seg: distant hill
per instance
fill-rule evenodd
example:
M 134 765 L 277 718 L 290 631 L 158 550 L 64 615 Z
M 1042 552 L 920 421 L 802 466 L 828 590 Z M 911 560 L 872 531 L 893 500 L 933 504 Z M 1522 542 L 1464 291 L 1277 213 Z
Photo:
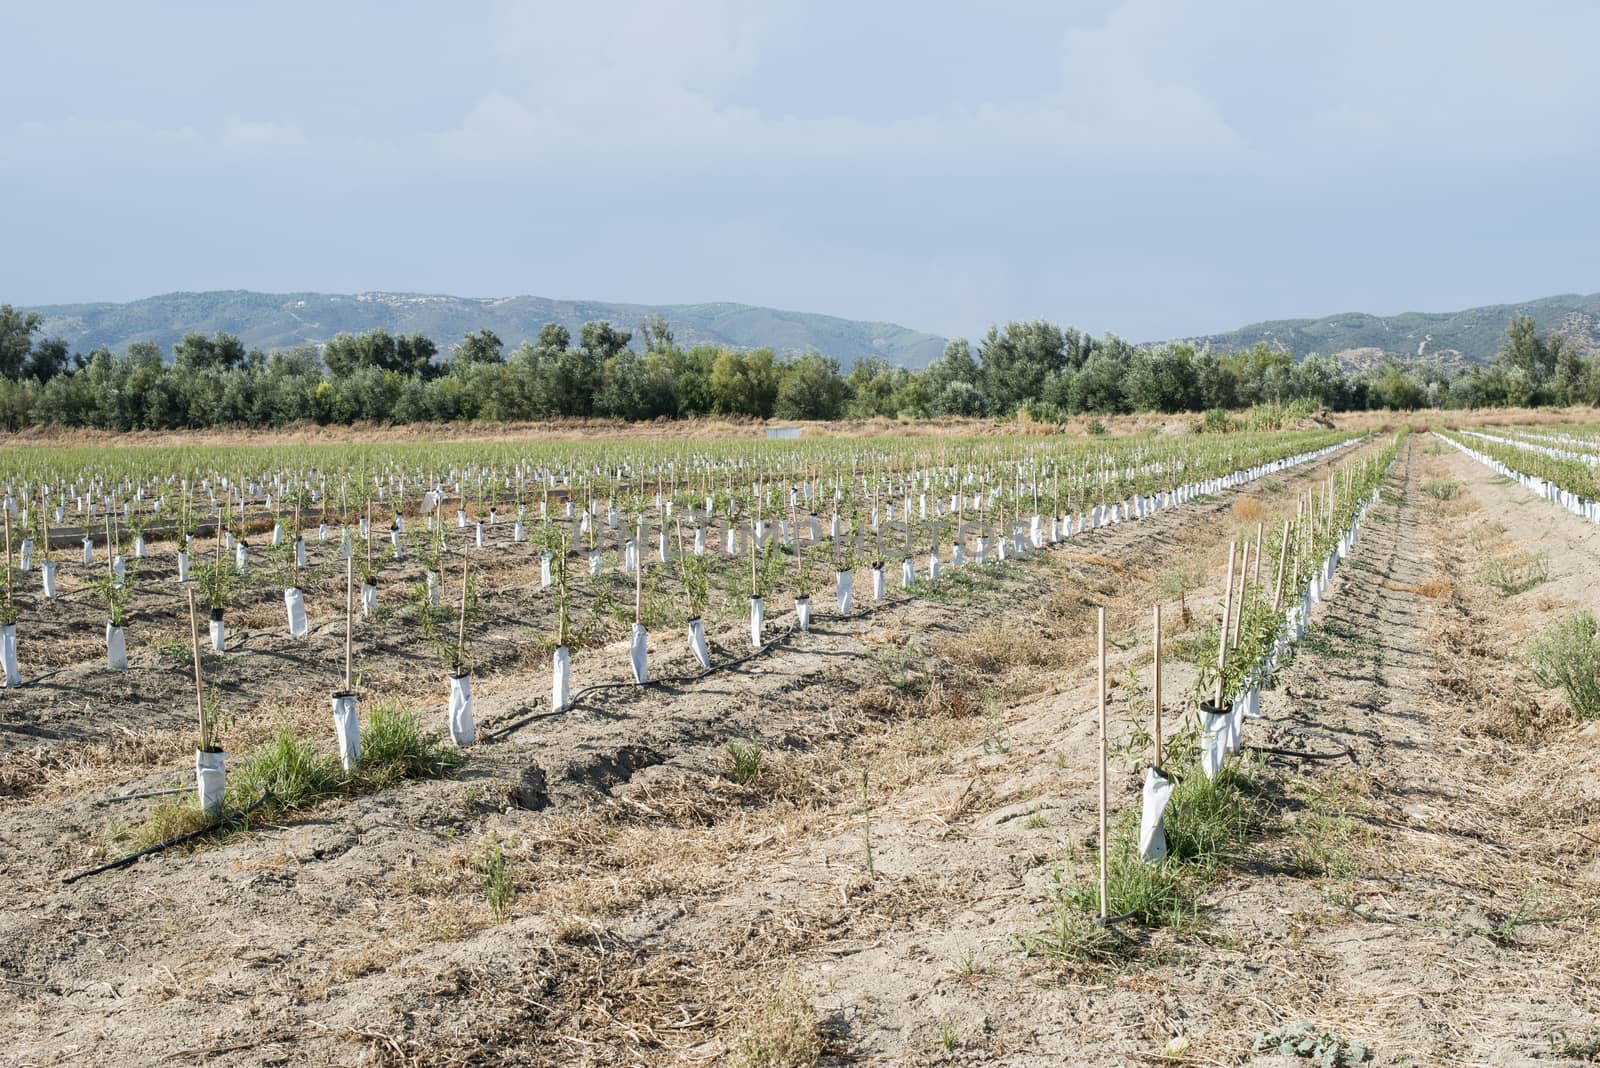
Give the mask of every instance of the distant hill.
M 306 292 L 275 295 L 241 290 L 167 294 L 130 302 L 42 306 L 33 308 L 43 319 L 43 337 L 63 336 L 74 350 L 86 352 L 103 345 L 120 352 L 132 341 L 152 340 L 168 351 L 187 332 L 238 334 L 248 347 L 275 351 L 307 342 L 324 342 L 343 331 L 359 332 L 381 327 L 393 333 L 420 332 L 432 338 L 445 352 L 466 333 L 487 326 L 503 340 L 508 352 L 552 321 L 566 326 L 575 338 L 585 321 L 608 320 L 621 329 L 634 330 L 651 313 L 667 318 L 680 345 L 714 344 L 746 349 L 768 346 L 781 353 L 796 353 L 812 348 L 838 358 L 847 371 L 860 356 L 875 355 L 908 367 L 922 367 L 941 354 L 945 339 L 889 323 L 867 322 L 739 304 L 650 305 L 556 300 L 531 296 L 480 298 L 377 292 L 343 295 Z
M 1487 364 L 1496 356 L 1503 342 L 1508 321 L 1515 316 L 1531 316 L 1539 332 L 1559 332 L 1582 350 L 1600 350 L 1600 294 L 1554 296 L 1521 303 L 1480 307 L 1452 313 L 1407 313 L 1384 318 L 1357 312 L 1317 318 L 1256 323 L 1228 333 L 1175 340 L 1222 351 L 1249 348 L 1260 342 L 1300 357 L 1313 353 L 1336 356 L 1353 369 L 1371 366 L 1394 356 L 1408 363 L 1431 359 L 1452 366 Z
M 942 354 L 945 338 L 897 325 L 730 303 L 652 305 L 559 300 L 530 296 L 482 298 L 379 292 L 344 295 L 313 293 L 272 294 L 244 291 L 167 294 L 122 304 L 100 303 L 35 307 L 43 319 L 43 337 L 63 336 L 74 350 L 85 352 L 103 345 L 120 352 L 133 340 L 153 340 L 167 350 L 187 332 L 238 334 L 248 346 L 270 351 L 381 327 L 393 333 L 423 332 L 446 351 L 467 332 L 488 326 L 510 349 L 536 336 L 545 323 L 559 322 L 576 335 L 585 321 L 606 320 L 631 331 L 652 313 L 667 318 L 680 345 L 713 344 L 748 349 L 766 346 L 785 354 L 814 349 L 838 358 L 847 372 L 863 356 L 876 355 L 903 366 L 920 369 Z M 1540 332 L 1558 331 L 1584 351 L 1600 351 L 1600 294 L 1558 296 L 1449 313 L 1412 313 L 1383 317 L 1359 313 L 1257 323 L 1228 333 L 1173 339 L 1216 350 L 1245 349 L 1262 342 L 1300 358 L 1314 352 L 1335 356 L 1352 369 L 1371 367 L 1393 357 L 1409 364 L 1429 359 L 1453 367 L 1490 363 L 1501 347 L 1508 321 L 1515 315 L 1531 316 Z

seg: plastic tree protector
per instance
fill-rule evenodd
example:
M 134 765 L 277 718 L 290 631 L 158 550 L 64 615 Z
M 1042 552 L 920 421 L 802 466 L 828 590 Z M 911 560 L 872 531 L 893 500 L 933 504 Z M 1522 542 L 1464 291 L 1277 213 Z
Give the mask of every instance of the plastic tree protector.
M 809 632 L 811 617 L 811 605 L 809 597 L 802 596 L 795 599 L 795 606 L 798 625 L 801 632 Z
M 836 574 L 836 599 L 838 613 L 842 616 L 847 616 L 851 614 L 853 605 L 853 572 L 839 570 Z
M 123 670 L 127 668 L 125 636 L 124 628 L 108 622 L 106 626 L 106 640 L 108 663 L 112 669 Z
M 750 600 L 750 628 L 752 649 L 760 649 L 762 644 L 761 640 L 763 627 L 764 611 L 763 598 L 753 596 Z
M 342 691 L 332 696 L 332 710 L 341 764 L 346 771 L 354 770 L 359 764 L 361 757 L 361 744 L 356 694 L 346 691 Z
M 21 682 L 18 666 L 16 635 L 16 625 L 12 623 L 0 625 L 0 668 L 3 668 L 4 683 L 7 688 L 19 686 Z
M 220 653 L 224 651 L 226 633 L 223 615 L 223 609 L 214 607 L 210 611 L 209 633 L 212 646 L 215 652 Z
M 630 645 L 630 661 L 635 682 L 640 685 L 648 684 L 648 667 L 647 632 L 643 623 L 635 622 L 632 626 Z
M 688 637 L 691 651 L 702 668 L 709 669 L 711 665 L 708 647 L 701 618 L 697 617 L 688 621 Z
M 225 753 L 220 751 L 209 751 L 197 749 L 195 756 L 196 784 L 201 810 L 210 815 L 216 815 L 222 807 L 225 789 Z
M 476 740 L 470 675 L 466 673 L 449 676 L 448 729 L 452 742 L 459 747 L 470 745 Z
M 304 637 L 308 631 L 308 626 L 305 608 L 303 591 L 296 587 L 285 588 L 284 597 L 290 634 L 294 637 Z
M 1139 852 L 1141 860 L 1152 862 L 1162 860 L 1167 854 L 1167 844 L 1164 832 L 1163 817 L 1174 787 L 1172 781 L 1154 766 L 1147 766 L 1142 793 L 1142 805 L 1139 838 Z
M 552 709 L 559 712 L 567 709 L 570 704 L 570 653 L 567 646 L 561 645 L 554 650 L 552 658 Z

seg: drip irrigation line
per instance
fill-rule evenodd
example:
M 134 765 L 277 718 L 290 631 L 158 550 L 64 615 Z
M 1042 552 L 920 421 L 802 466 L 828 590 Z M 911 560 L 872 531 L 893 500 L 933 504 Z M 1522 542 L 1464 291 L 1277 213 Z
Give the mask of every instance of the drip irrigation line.
M 187 792 L 188 786 L 175 788 L 135 793 L 106 797 L 93 802 L 97 807 L 117 802 L 172 795 Z
M 68 885 L 95 875 L 129 866 L 141 859 L 199 838 L 225 825 L 235 818 L 248 815 L 263 806 L 271 794 L 267 789 L 263 788 L 260 796 L 249 806 L 235 813 L 219 815 L 217 819 L 200 829 L 169 838 L 128 855 L 83 872 L 64 877 L 62 883 Z
M 1135 913 L 1131 911 L 1126 913 L 1114 916 L 1101 917 L 1097 916 L 1093 918 L 1096 925 L 1106 929 L 1109 929 L 1134 918 Z
M 1337 748 L 1330 752 L 1297 750 L 1264 746 L 1252 745 L 1245 747 L 1254 751 L 1271 755 L 1294 757 L 1310 760 L 1335 760 L 1348 758 L 1352 763 L 1360 765 L 1360 761 L 1351 745 L 1341 742 L 1336 738 L 1323 732 L 1308 729 L 1279 721 L 1278 725 L 1282 730 L 1305 737 L 1321 740 Z
M 1252 745 L 1244 745 L 1245 749 L 1258 753 L 1311 760 L 1335 760 L 1348 758 L 1354 763 L 1359 763 L 1352 749 L 1347 746 L 1341 751 L 1328 753 L 1297 750 L 1283 748 Z

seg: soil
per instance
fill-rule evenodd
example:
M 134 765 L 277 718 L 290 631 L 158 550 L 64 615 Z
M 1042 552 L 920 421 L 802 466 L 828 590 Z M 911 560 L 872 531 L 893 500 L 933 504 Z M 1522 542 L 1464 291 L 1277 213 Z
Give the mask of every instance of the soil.
M 158 803 L 107 798 L 187 783 L 190 736 L 181 667 L 146 641 L 118 677 L 66 654 L 44 682 L 5 694 L 0 769 L 0 1064 L 432 1065 L 567 1064 L 1248 1065 L 1257 1033 L 1302 1019 L 1372 1049 L 1379 1065 L 1575 1064 L 1600 1030 L 1596 988 L 1600 794 L 1586 759 L 1595 737 L 1519 666 L 1527 637 L 1577 605 L 1593 607 L 1600 532 L 1423 435 L 1411 437 L 1302 647 L 1245 731 L 1245 742 L 1345 758 L 1249 757 L 1260 824 L 1248 849 L 1218 870 L 1190 927 L 1129 933 L 1135 944 L 1111 960 L 1070 960 L 1029 950 L 1054 915 L 1058 887 L 1091 879 L 1098 835 L 1094 607 L 1107 608 L 1113 811 L 1134 809 L 1143 765 L 1153 605 L 1163 606 L 1167 731 L 1181 727 L 1203 623 L 1219 614 L 1229 539 L 1274 527 L 1339 457 L 991 568 L 963 570 L 940 593 L 817 621 L 725 671 L 695 679 L 678 625 L 652 632 L 652 673 L 681 680 L 646 691 L 627 685 L 625 643 L 601 641 L 581 660 L 574 710 L 549 714 L 547 655 L 513 619 L 516 591 L 491 610 L 474 685 L 482 740 L 457 774 L 329 801 L 264 827 L 63 886 L 62 879 L 126 848 L 126 831 Z M 285 722 L 326 740 L 342 627 L 294 647 L 263 620 L 215 664 L 241 692 L 272 697 L 238 712 L 229 747 L 244 751 Z M 387 622 L 367 628 L 365 686 L 410 697 L 434 723 L 443 719 L 444 674 Z M 1512 596 L 1483 582 L 1489 561 L 1533 547 L 1547 555 L 1548 579 Z M 723 664 L 748 650 L 747 628 L 730 616 L 711 628 Z M 516 892 L 498 915 L 484 893 L 497 849 Z M 754 781 L 735 782 L 728 742 L 761 746 Z M 1460 485 L 1449 501 L 1423 494 L 1437 480 Z

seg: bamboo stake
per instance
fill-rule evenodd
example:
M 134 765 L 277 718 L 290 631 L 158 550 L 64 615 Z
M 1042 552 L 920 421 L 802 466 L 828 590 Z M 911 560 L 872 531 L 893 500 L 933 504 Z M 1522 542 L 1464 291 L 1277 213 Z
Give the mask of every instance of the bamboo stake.
M 1237 545 L 1236 541 L 1230 541 L 1227 575 L 1225 581 L 1225 596 L 1219 645 L 1216 682 L 1213 707 L 1218 709 L 1222 708 L 1224 677 L 1227 659 L 1228 643 L 1227 637 L 1232 605 L 1233 572 Z
M 344 692 L 349 693 L 352 688 L 352 626 L 354 591 L 353 577 L 354 561 L 353 555 L 346 558 L 347 570 L 347 593 L 345 639 Z
M 468 579 L 470 563 L 470 558 L 464 551 L 463 556 L 462 589 L 458 622 L 458 631 L 454 671 L 460 675 L 464 670 L 464 641 L 465 617 L 468 600 Z
M 195 601 L 194 585 L 186 586 L 191 631 L 191 646 L 200 741 L 199 747 L 203 750 L 207 749 L 211 740 L 208 738 L 201 669 L 201 659 Z
M 1099 736 L 1099 851 L 1100 855 L 1099 888 L 1100 918 L 1103 923 L 1108 917 L 1108 799 L 1107 766 L 1108 761 L 1106 692 L 1105 609 L 1101 605 L 1097 610 L 1097 697 Z
M 1158 604 L 1153 607 L 1153 725 L 1154 765 L 1159 768 L 1163 765 L 1162 713 L 1162 607 Z
M 1241 625 L 1245 602 L 1245 593 L 1248 581 L 1248 567 L 1250 543 L 1247 537 L 1239 549 L 1239 583 L 1230 642 L 1230 648 L 1237 648 L 1240 636 Z
M 1253 586 L 1260 589 L 1261 565 L 1263 538 L 1263 522 L 1258 520 L 1255 538 L 1255 545 L 1256 549 L 1253 576 L 1251 581 Z

